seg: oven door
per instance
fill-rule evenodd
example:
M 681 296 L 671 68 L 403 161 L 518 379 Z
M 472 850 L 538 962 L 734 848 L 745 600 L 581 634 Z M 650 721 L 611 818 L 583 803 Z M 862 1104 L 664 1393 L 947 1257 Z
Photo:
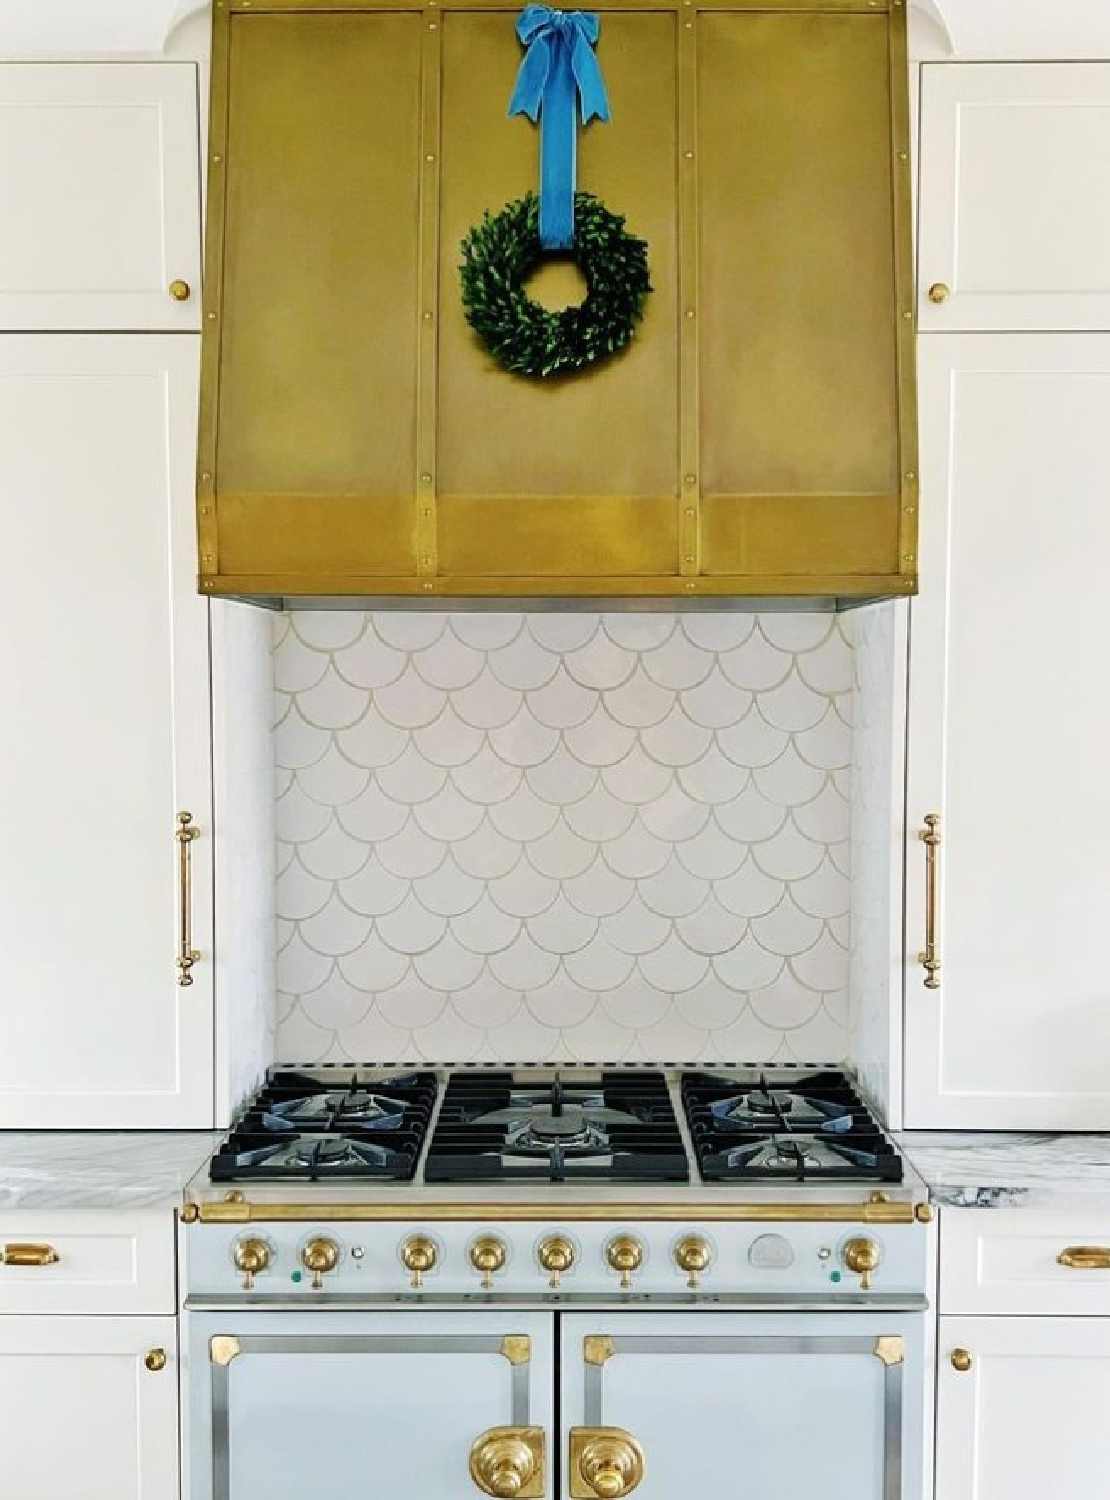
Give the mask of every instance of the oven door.
M 563 1495 L 587 1500 L 595 1495 L 637 1493 L 637 1500 L 679 1500 L 734 1492 L 774 1500 L 820 1495 L 820 1500 L 921 1500 L 924 1426 L 923 1314 L 844 1311 L 832 1313 L 629 1313 L 565 1316 L 561 1325 L 562 1412 L 565 1434 Z
M 372 1500 L 417 1496 L 422 1500 L 453 1500 L 479 1494 L 505 1472 L 518 1474 L 517 1496 L 550 1494 L 550 1455 L 544 1452 L 553 1414 L 552 1322 L 549 1316 L 426 1311 L 258 1313 L 239 1311 L 189 1314 L 190 1400 L 190 1493 L 193 1500 L 299 1500 L 324 1494 Z

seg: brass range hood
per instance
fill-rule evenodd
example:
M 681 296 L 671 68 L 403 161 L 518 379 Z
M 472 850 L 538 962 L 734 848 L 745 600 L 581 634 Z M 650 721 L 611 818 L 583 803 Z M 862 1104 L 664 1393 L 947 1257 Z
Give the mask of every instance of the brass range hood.
M 582 375 L 547 381 L 508 374 L 484 351 L 462 313 L 458 246 L 472 224 L 536 187 L 537 133 L 505 111 L 520 58 L 515 9 L 499 0 L 217 0 L 214 17 L 203 382 L 198 478 L 199 589 L 269 603 L 444 605 L 466 601 L 647 601 L 672 607 L 821 601 L 826 605 L 912 593 L 916 587 L 917 477 L 910 236 L 906 23 L 904 0 L 617 0 L 595 7 L 613 122 L 581 131 L 578 179 L 648 243 L 653 292 L 631 348 Z

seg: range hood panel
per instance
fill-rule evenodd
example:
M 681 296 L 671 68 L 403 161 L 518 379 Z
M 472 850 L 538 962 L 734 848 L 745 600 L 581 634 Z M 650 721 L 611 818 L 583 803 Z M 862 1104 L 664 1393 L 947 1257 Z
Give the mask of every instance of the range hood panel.
M 546 382 L 509 375 L 492 362 L 465 321 L 458 291 L 459 244 L 470 225 L 536 185 L 537 134 L 505 109 L 519 57 L 510 12 L 483 6 L 407 10 L 366 0 L 233 0 L 215 13 L 205 362 L 198 495 L 201 588 L 207 593 L 276 600 L 527 598 L 650 599 L 874 597 L 912 592 L 916 575 L 913 399 L 904 12 L 854 0 L 763 0 L 758 10 L 677 4 L 602 10 L 600 55 L 613 105 L 613 124 L 581 131 L 578 180 L 648 241 L 653 289 L 640 333 L 628 352 L 580 377 Z

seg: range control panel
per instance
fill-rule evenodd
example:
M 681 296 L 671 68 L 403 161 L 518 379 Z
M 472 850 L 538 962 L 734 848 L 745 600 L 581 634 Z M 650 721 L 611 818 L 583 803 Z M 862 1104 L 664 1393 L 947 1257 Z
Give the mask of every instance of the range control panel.
M 192 1302 L 235 1295 L 245 1301 L 299 1298 L 467 1298 L 628 1299 L 807 1298 L 864 1300 L 881 1295 L 921 1295 L 926 1285 L 926 1228 L 920 1224 L 656 1222 L 571 1221 L 537 1222 L 378 1221 L 332 1223 L 324 1220 L 317 1224 L 263 1223 L 238 1226 L 193 1223 L 188 1230 L 188 1289 Z

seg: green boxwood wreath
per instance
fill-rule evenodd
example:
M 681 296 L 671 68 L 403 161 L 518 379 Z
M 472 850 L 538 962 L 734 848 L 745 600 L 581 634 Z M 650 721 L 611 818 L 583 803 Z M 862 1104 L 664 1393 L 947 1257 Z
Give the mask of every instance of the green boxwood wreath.
M 575 195 L 575 245 L 570 253 L 586 279 L 587 293 L 583 303 L 556 311 L 548 310 L 525 293 L 523 285 L 546 253 L 540 243 L 538 227 L 539 205 L 535 193 L 515 200 L 470 229 L 461 246 L 462 301 L 468 322 L 500 364 L 513 373 L 544 378 L 581 371 L 623 349 L 632 340 L 647 295 L 651 292 L 646 242 L 626 231 L 624 218 L 612 213 L 593 195 L 581 192 Z

